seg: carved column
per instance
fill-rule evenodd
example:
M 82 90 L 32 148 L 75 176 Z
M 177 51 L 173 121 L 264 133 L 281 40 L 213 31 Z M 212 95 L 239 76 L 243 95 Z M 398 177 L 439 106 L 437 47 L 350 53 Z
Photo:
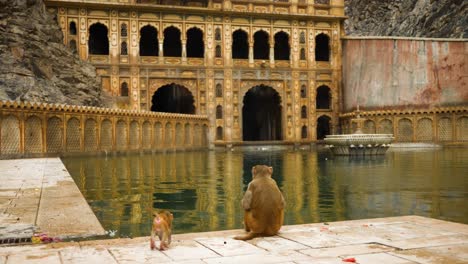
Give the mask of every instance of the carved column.
M 184 39 L 180 42 L 182 42 L 182 62 L 186 63 L 187 62 L 187 58 L 186 45 L 187 41 Z
M 249 61 L 249 65 L 250 63 L 252 67 L 254 63 L 254 56 L 253 43 L 249 43 L 249 57 L 248 55 Z

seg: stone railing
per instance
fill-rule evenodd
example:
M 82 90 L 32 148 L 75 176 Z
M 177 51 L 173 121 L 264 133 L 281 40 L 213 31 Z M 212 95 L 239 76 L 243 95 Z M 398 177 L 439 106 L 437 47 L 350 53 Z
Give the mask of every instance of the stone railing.
M 425 109 L 389 110 L 373 111 L 360 111 L 360 117 L 365 119 L 363 126 L 363 133 L 370 134 L 380 133 L 383 134 L 393 134 L 395 138 L 395 142 L 434 142 L 447 144 L 459 142 L 468 143 L 468 106 L 461 106 L 459 107 L 452 107 Z M 356 116 L 356 112 L 352 112 L 340 115 L 340 122 L 343 134 L 350 133 L 355 130 L 352 126 L 351 120 Z
M 136 152 L 167 151 L 197 149 L 203 149 L 209 146 L 208 138 L 209 122 L 207 116 L 152 112 L 65 105 L 22 102 L 0 101 L 0 158 L 18 157 L 53 156 L 77 153 L 87 153 Z

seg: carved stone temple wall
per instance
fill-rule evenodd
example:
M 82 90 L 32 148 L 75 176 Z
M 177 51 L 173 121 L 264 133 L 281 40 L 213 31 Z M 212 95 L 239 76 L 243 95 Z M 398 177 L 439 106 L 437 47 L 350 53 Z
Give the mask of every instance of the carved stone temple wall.
M 115 97 L 120 108 L 135 110 L 152 110 L 164 88 L 178 86 L 193 98 L 194 114 L 209 116 L 209 141 L 220 145 L 242 143 L 245 139 L 246 118 L 256 113 L 244 112 L 244 102 L 249 91 L 256 87 L 272 92 L 279 99 L 274 123 L 265 125 L 277 127 L 272 140 L 288 143 L 312 143 L 319 137 L 317 125 L 320 119 L 330 132 L 338 132 L 341 83 L 341 38 L 343 34 L 344 0 L 317 1 L 311 0 L 254 1 L 236 0 L 225 1 L 217 0 L 166 1 L 148 0 L 46 0 L 47 10 L 55 14 L 64 34 L 64 42 L 82 58 L 92 63 L 102 79 L 102 87 Z

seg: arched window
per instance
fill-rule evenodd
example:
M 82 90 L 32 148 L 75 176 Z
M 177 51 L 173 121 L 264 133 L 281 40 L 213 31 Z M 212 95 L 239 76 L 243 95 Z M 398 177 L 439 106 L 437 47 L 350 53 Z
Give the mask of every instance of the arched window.
M 187 57 L 202 58 L 204 57 L 204 45 L 203 32 L 198 28 L 194 27 L 189 29 L 186 34 L 187 38 L 186 47 L 187 53 Z
M 223 97 L 223 94 L 222 85 L 218 83 L 216 86 L 216 97 Z
M 289 35 L 282 31 L 277 33 L 276 33 L 274 37 L 275 42 L 274 49 L 274 59 L 277 60 L 289 60 L 290 56 Z
M 88 42 L 89 54 L 100 55 L 109 55 L 109 47 L 108 30 L 106 26 L 100 23 L 96 23 L 92 25 L 91 26 L 89 30 L 89 38 Z
M 215 49 L 215 57 L 217 58 L 221 58 L 222 56 L 221 46 L 219 45 L 217 45 Z
M 316 101 L 316 108 L 319 109 L 330 109 L 331 96 L 330 93 L 330 88 L 325 85 L 321 85 L 317 90 Z
M 303 48 L 301 48 L 300 53 L 300 60 L 306 60 L 305 49 Z
M 325 34 L 321 33 L 322 34 L 317 35 L 315 41 L 316 39 L 315 54 L 315 60 L 318 61 L 329 61 L 330 53 L 329 41 L 329 37 Z
M 301 111 L 301 117 L 302 119 L 306 119 L 307 117 L 307 108 L 306 106 L 302 106 Z
M 217 126 L 216 133 L 216 140 L 223 140 L 223 128 L 219 126 L 218 128 Z
M 330 123 L 331 120 L 330 117 L 323 115 L 324 116 L 320 116 L 317 120 L 317 139 L 320 140 L 324 139 L 326 135 L 330 135 L 331 130 Z
M 76 35 L 77 33 L 76 23 L 73 20 L 71 23 L 70 21 L 69 28 L 69 34 L 72 35 Z
M 305 36 L 305 32 L 301 32 L 300 35 L 300 41 L 299 39 L 300 44 L 305 44 L 306 40 Z
M 216 119 L 222 119 L 223 117 L 223 113 L 222 106 L 218 105 L 216 108 Z
M 140 56 L 158 56 L 159 51 L 158 42 L 158 34 L 156 28 L 150 25 L 145 25 L 147 26 L 142 27 L 140 31 L 140 42 L 139 44 L 140 50 L 139 52 Z
M 248 59 L 249 47 L 248 40 L 248 36 L 246 32 L 240 29 L 233 32 L 232 40 L 233 38 L 232 47 L 232 58 L 235 59 Z
M 124 40 L 121 44 L 121 55 L 128 55 L 127 44 L 126 40 L 125 42 Z
M 269 58 L 269 49 L 270 51 L 269 42 L 269 37 L 268 33 L 262 30 L 258 31 L 254 34 L 254 59 L 268 60 Z
M 173 26 L 169 27 L 164 30 L 164 42 L 163 46 L 164 54 L 165 57 L 181 57 L 182 53 L 181 33 L 179 29 Z
M 221 30 L 220 28 L 216 28 L 215 33 L 215 40 L 217 41 L 221 41 Z
M 121 96 L 123 96 L 127 97 L 129 95 L 129 91 L 127 82 L 122 82 L 121 85 L 120 92 Z
M 71 41 L 70 39 L 69 46 L 69 47 L 73 53 L 77 53 L 77 48 L 76 41 L 72 39 Z
M 306 85 L 302 85 L 301 88 L 300 92 L 301 98 L 306 98 L 307 96 L 307 89 Z
M 121 25 L 121 35 L 122 37 L 126 37 L 127 35 L 127 24 L 123 23 Z
M 301 138 L 303 139 L 307 139 L 308 135 L 308 131 L 307 126 L 303 125 L 305 126 L 302 126 L 301 133 Z

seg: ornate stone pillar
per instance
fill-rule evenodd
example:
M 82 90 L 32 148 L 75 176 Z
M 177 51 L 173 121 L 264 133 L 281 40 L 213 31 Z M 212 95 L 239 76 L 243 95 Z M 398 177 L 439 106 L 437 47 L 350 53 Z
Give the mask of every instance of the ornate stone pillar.
M 270 67 L 274 67 L 275 63 L 274 48 L 275 43 L 274 38 L 270 43 L 270 48 L 269 57 L 270 63 Z
M 183 39 L 181 42 L 182 42 L 182 62 L 187 62 L 187 58 L 186 45 L 187 41 Z
M 254 56 L 253 43 L 249 43 L 249 53 L 248 57 L 249 61 L 249 64 L 254 64 Z
M 160 38 L 158 45 L 159 43 L 159 57 L 162 59 L 164 59 L 164 52 L 163 48 L 164 38 L 162 38 L 164 37 Z

